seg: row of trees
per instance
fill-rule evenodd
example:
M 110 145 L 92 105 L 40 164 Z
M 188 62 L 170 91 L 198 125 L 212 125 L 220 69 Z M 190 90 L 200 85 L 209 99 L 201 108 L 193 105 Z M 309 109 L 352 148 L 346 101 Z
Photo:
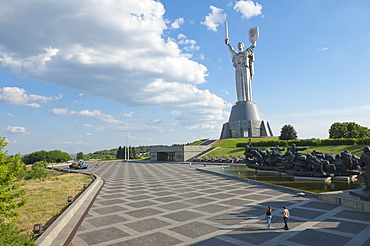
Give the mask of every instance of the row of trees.
M 36 162 L 43 161 L 47 163 L 59 163 L 68 161 L 73 159 L 68 153 L 57 150 L 50 151 L 40 150 L 42 151 L 37 151 L 23 156 L 22 161 L 26 164 L 32 164 Z
M 366 127 L 364 127 L 354 122 L 347 122 L 339 123 L 341 122 L 337 122 L 332 124 L 329 130 L 329 138 L 331 139 L 346 138 L 366 138 L 370 137 L 370 129 Z M 297 133 L 292 125 L 284 125 L 281 130 L 279 138 L 281 140 L 294 140 L 298 138 L 298 137 Z
M 345 122 L 341 123 L 337 122 L 337 123 L 332 124 L 329 130 L 329 138 L 363 138 L 370 137 L 370 129 L 366 127 L 364 127 L 354 122 Z

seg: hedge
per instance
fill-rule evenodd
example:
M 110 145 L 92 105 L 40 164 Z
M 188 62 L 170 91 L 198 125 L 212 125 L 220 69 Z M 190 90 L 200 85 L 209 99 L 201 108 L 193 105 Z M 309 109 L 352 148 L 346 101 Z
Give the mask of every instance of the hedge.
M 322 146 L 343 145 L 370 145 L 370 138 L 358 139 L 348 139 L 342 138 L 340 139 L 325 139 L 321 140 L 317 139 L 313 139 L 291 140 L 275 140 L 269 141 L 251 142 L 251 145 L 255 147 L 269 147 L 278 145 L 281 147 L 287 147 L 293 145 L 291 144 L 296 144 L 296 146 Z M 236 147 L 245 147 L 246 143 L 245 142 L 241 142 L 236 144 Z

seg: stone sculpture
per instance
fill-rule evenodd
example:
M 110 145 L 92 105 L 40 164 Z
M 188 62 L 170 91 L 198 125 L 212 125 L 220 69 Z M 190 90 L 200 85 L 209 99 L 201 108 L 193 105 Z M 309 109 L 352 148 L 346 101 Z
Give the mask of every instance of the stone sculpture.
M 359 164 L 361 167 L 365 167 L 366 166 L 365 174 L 364 179 L 365 186 L 364 190 L 370 190 L 370 147 L 367 146 L 363 148 L 364 154 L 361 155 L 360 159 Z
M 363 156 L 363 161 L 358 162 L 361 159 L 353 155 L 347 151 L 341 153 L 341 155 L 334 155 L 324 154 L 320 152 L 314 151 L 311 153 L 305 154 L 298 152 L 308 149 L 306 148 L 299 148 L 294 144 L 288 148 L 285 154 L 281 154 L 281 150 L 278 145 L 276 148 L 271 148 L 270 151 L 264 148 L 255 148 L 250 145 L 251 141 L 245 146 L 245 160 L 248 167 L 256 169 L 280 171 L 292 175 L 298 176 L 321 177 L 326 177 L 334 175 L 359 175 L 363 173 L 360 170 L 359 163 L 370 167 L 370 149 L 366 149 L 367 151 Z

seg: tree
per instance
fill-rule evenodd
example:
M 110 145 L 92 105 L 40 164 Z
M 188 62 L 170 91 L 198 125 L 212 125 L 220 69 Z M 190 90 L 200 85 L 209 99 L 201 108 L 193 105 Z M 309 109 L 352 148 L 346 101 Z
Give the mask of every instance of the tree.
M 82 160 L 86 158 L 84 158 L 84 153 L 82 152 L 78 152 L 76 156 L 77 161 L 78 160 Z
M 28 240 L 24 236 L 18 235 L 23 231 L 14 228 L 14 220 L 10 220 L 18 215 L 14 210 L 22 206 L 27 202 L 27 198 L 22 197 L 25 195 L 26 191 L 25 189 L 21 189 L 21 182 L 15 183 L 15 178 L 18 172 L 23 171 L 24 163 L 22 163 L 20 155 L 18 154 L 11 157 L 7 157 L 7 152 L 2 151 L 7 144 L 5 137 L 0 137 L 0 245 L 33 245 L 33 243 Z
M 281 140 L 294 140 L 298 138 L 297 135 L 297 133 L 292 125 L 284 125 L 281 130 L 281 132 L 279 138 Z
M 354 122 L 347 122 L 339 123 L 341 122 L 337 122 L 332 124 L 329 130 L 329 138 L 361 138 L 370 137 L 370 129 L 369 129 L 358 124 Z
M 124 159 L 125 153 L 124 154 L 124 150 L 120 145 L 119 148 L 118 147 L 116 158 L 119 159 Z

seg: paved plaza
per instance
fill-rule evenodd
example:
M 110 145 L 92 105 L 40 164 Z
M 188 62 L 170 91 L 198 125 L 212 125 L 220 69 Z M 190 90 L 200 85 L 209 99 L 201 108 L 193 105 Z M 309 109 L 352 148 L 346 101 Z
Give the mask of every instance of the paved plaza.
M 261 245 L 285 245 L 289 246 L 312 245 L 336 245 L 370 245 L 370 213 L 306 197 L 300 197 L 293 193 L 289 193 L 266 187 L 236 180 L 195 170 L 195 165 L 170 163 L 130 162 L 113 161 L 101 163 L 101 167 L 95 169 L 92 164 L 86 172 L 92 172 L 103 178 L 105 183 L 87 215 L 80 226 L 70 245 L 75 246 L 93 245 L 98 246 L 147 246 L 186 245 L 202 246 Z M 289 222 L 290 231 L 283 230 L 282 205 L 287 206 L 291 213 L 291 218 Z M 269 204 L 273 209 L 272 228 L 268 230 L 264 213 Z

